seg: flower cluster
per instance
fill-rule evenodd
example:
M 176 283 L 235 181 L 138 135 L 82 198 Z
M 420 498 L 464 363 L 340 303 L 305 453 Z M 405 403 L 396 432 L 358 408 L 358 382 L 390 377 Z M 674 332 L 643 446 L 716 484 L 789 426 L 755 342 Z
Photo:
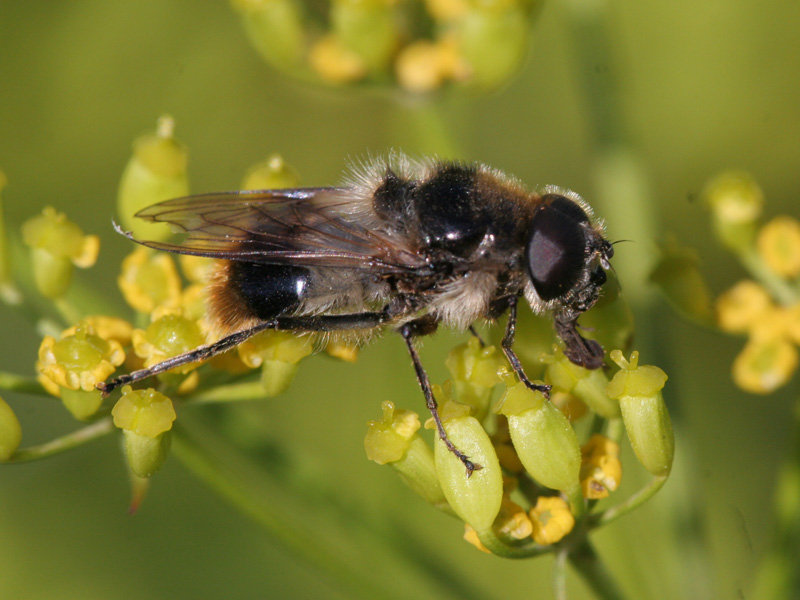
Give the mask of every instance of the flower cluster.
M 714 300 L 698 267 L 698 260 L 691 252 L 672 243 L 665 248 L 664 256 L 651 277 L 683 313 L 703 323 L 715 326 L 724 332 L 747 337 L 745 345 L 732 364 L 733 381 L 742 389 L 751 393 L 768 394 L 785 385 L 796 371 L 800 358 L 797 347 L 800 343 L 800 221 L 789 215 L 778 216 L 765 223 L 760 223 L 765 201 L 763 193 L 753 178 L 745 173 L 729 171 L 711 180 L 705 188 L 704 199 L 711 212 L 714 231 L 719 241 L 740 260 L 751 276 L 738 282 Z
M 432 505 L 461 519 L 466 525 L 465 539 L 485 551 L 507 556 L 533 556 L 555 546 L 573 531 L 577 522 L 594 523 L 601 519 L 589 513 L 595 500 L 609 496 L 620 485 L 622 470 L 618 440 L 611 438 L 623 430 L 611 424 L 621 420 L 640 463 L 663 483 L 669 473 L 674 455 L 672 429 L 661 392 L 667 376 L 655 366 L 639 366 L 637 352 L 627 362 L 619 351 L 611 354 L 620 369 L 610 382 L 603 370 L 589 371 L 571 364 L 560 351 L 546 357 L 545 379 L 553 386 L 552 397 L 560 396 L 563 411 L 543 394 L 528 387 L 507 370 L 495 346 L 483 346 L 477 336 L 452 350 L 446 362 L 453 379 L 434 387 L 441 419 L 450 442 L 482 467 L 467 476 L 463 464 L 437 436 L 432 449 L 419 435 L 419 416 L 384 402 L 382 419 L 370 422 L 365 444 L 368 457 L 379 464 L 389 464 L 410 488 Z M 582 445 L 568 413 L 576 420 L 589 413 L 608 424 L 606 434 L 595 433 Z M 492 391 L 497 384 L 506 388 L 497 402 L 492 403 Z M 432 418 L 425 427 L 433 428 Z
M 217 267 L 211 259 L 189 256 L 179 258 L 138 245 L 122 262 L 117 284 L 134 317 L 129 318 L 89 313 L 71 303 L 72 267 L 88 268 L 96 262 L 99 245 L 97 236 L 87 235 L 65 215 L 49 207 L 22 225 L 22 238 L 30 249 L 33 280 L 37 292 L 49 299 L 68 327 L 43 319 L 39 325 L 46 333 L 38 350 L 38 384 L 27 384 L 57 397 L 76 419 L 90 422 L 90 432 L 111 431 L 110 422 L 123 434 L 126 459 L 134 480 L 148 478 L 159 469 L 168 455 L 171 428 L 177 412 L 172 397 L 186 403 L 211 390 L 216 401 L 273 396 L 285 390 L 294 378 L 299 362 L 313 351 L 318 341 L 312 336 L 296 336 L 283 332 L 268 331 L 247 341 L 236 350 L 215 358 L 204 370 L 198 362 L 184 364 L 151 377 L 145 390 L 124 386 L 120 397 L 106 399 L 98 387 L 121 369 L 126 373 L 149 367 L 214 341 L 215 333 L 206 319 L 205 286 Z M 120 183 L 118 207 L 124 225 L 140 238 L 163 240 L 171 233 L 165 224 L 128 219 L 138 210 L 163 200 L 188 193 L 186 146 L 173 137 L 174 123 L 170 117 L 160 118 L 155 132 L 138 137 Z M 243 188 L 298 186 L 297 174 L 276 154 L 248 170 L 243 182 Z M 0 399 L 0 460 L 16 460 L 23 432 L 11 407 Z M 15 285 L 6 248 L 5 230 L 0 210 L 0 286 Z M 328 339 L 328 353 L 352 361 L 358 355 L 354 346 Z M 260 366 L 262 373 L 261 382 L 239 380 Z M 23 456 L 52 451 L 53 443 L 41 450 L 24 449 Z M 87 439 L 76 433 L 77 442 L 68 436 L 59 442 L 65 446 Z M 134 496 L 140 499 L 143 487 L 134 481 Z
M 247 34 L 255 49 L 270 63 L 295 76 L 339 85 L 359 83 L 397 85 L 410 93 L 424 93 L 439 89 L 450 82 L 476 89 L 491 89 L 503 83 L 518 67 L 526 53 L 531 21 L 537 3 L 527 0 L 428 0 L 420 6 L 388 0 L 330 0 L 324 7 L 325 19 L 314 18 L 298 0 L 230 0 L 233 6 L 240 14 Z

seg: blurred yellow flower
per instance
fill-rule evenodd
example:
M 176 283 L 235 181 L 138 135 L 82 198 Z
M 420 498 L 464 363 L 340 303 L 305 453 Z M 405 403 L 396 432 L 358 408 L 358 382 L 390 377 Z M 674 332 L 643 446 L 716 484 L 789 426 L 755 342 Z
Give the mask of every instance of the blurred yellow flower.
M 529 514 L 533 525 L 533 538 L 539 545 L 550 545 L 558 542 L 573 529 L 575 522 L 574 518 L 565 500 L 558 496 L 542 497 L 538 498 L 536 506 L 530 510 Z
M 123 260 L 121 272 L 118 278 L 118 284 L 127 303 L 138 312 L 150 313 L 160 306 L 175 307 L 179 305 L 181 297 L 181 281 L 173 259 L 167 254 L 153 251 L 145 247 L 138 247 Z
M 769 268 L 779 276 L 787 278 L 796 278 L 800 273 L 800 222 L 790 216 L 778 216 L 763 226 L 759 232 L 756 241 L 758 251 Z

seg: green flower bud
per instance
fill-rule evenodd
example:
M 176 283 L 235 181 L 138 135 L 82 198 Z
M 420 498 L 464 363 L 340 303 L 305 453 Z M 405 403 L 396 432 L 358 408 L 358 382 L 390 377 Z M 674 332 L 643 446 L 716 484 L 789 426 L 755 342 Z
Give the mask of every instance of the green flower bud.
M 122 395 L 113 408 L 111 413 L 116 427 L 147 437 L 154 438 L 171 429 L 176 416 L 172 402 L 168 397 L 152 388 L 141 390 L 134 390 L 129 386 L 123 386 Z
M 678 247 L 674 241 L 669 241 L 661 249 L 661 255 L 658 263 L 650 275 L 650 281 L 656 284 L 675 308 L 689 317 L 709 324 L 713 323 L 713 314 L 711 294 L 704 278 L 698 266 L 699 260 L 695 252 L 689 249 Z M 608 347 L 620 347 L 620 345 L 612 345 Z
M 159 470 L 166 459 L 171 441 L 170 431 L 176 416 L 172 402 L 168 397 L 150 388 L 143 390 L 134 390 L 129 386 L 124 386 L 120 398 L 111 411 L 115 426 L 123 430 L 125 455 L 131 472 L 138 477 L 145 478 L 149 477 Z
M 94 415 L 102 404 L 103 399 L 102 394 L 99 390 L 91 390 L 87 391 L 82 389 L 73 390 L 68 388 L 60 388 L 60 395 L 63 404 L 67 409 L 76 419 L 83 420 L 88 419 Z
M 453 385 L 454 395 L 459 403 L 471 406 L 474 410 L 473 414 L 479 421 L 483 421 L 488 412 L 493 388 L 500 380 L 497 370 L 505 365 L 505 359 L 495 346 L 481 346 L 480 340 L 476 337 L 472 336 L 468 342 L 460 345 L 450 351 L 445 363 L 453 378 Z
M 266 396 L 273 397 L 285 391 L 291 383 L 298 369 L 298 363 L 313 352 L 313 344 L 309 336 L 300 336 L 284 331 L 266 331 L 245 342 L 238 347 L 239 356 L 246 365 L 252 368 L 262 367 L 262 375 L 261 380 Z
M 483 89 L 497 87 L 506 81 L 519 67 L 527 51 L 528 36 L 530 27 L 526 14 L 522 7 L 513 2 L 500 1 L 472 7 L 455 24 L 462 55 L 470 70 L 469 84 Z
M 380 73 L 386 70 L 398 44 L 398 23 L 396 23 L 392 2 L 385 0 L 332 0 L 330 12 L 331 26 L 335 36 L 345 47 L 358 55 L 370 73 Z
M 300 182 L 299 177 L 295 171 L 286 163 L 281 155 L 276 153 L 271 155 L 265 160 L 254 165 L 248 170 L 242 183 L 242 189 L 247 190 L 262 190 L 291 188 L 298 187 Z
M 0 461 L 6 461 L 13 455 L 21 443 L 22 433 L 20 424 L 15 414 L 9 405 L 0 397 Z
M 507 417 L 510 435 L 518 456 L 528 473 L 541 484 L 549 488 L 564 491 L 571 496 L 579 489 L 579 478 L 581 462 L 580 448 L 577 437 L 568 419 L 539 392 L 532 390 L 521 382 L 508 387 L 498 406 L 498 411 Z
M 172 357 L 185 353 L 205 344 L 205 337 L 198 323 L 168 309 L 162 309 L 154 312 L 153 321 L 146 330 L 134 329 L 131 335 L 132 345 L 137 356 L 144 359 L 144 367 L 150 367 Z M 198 368 L 201 364 L 196 362 L 182 365 L 157 376 L 160 380 L 173 385 L 179 385 L 185 380 L 183 376 Z M 196 381 L 190 379 L 186 385 L 190 387 L 196 386 Z M 182 392 L 188 391 L 185 387 Z
M 267 62 L 283 69 L 291 69 L 300 63 L 303 56 L 305 42 L 302 18 L 302 11 L 299 3 L 294 0 L 231 0 L 232 7 L 240 13 L 245 30 L 251 44 Z
M 70 284 L 74 265 L 84 269 L 92 266 L 96 261 L 99 250 L 99 238 L 93 235 L 85 236 L 79 226 L 68 220 L 65 214 L 58 212 L 51 207 L 46 207 L 41 214 L 26 221 L 22 227 L 23 241 L 31 248 L 34 278 L 39 292 L 47 298 L 59 298 L 65 294 Z
M 171 443 L 171 432 L 167 432 L 154 438 L 136 433 L 128 430 L 123 430 L 123 441 L 126 459 L 131 472 L 136 476 L 142 478 L 148 478 L 160 470 L 166 460 Z
M 298 363 L 276 360 L 264 359 L 262 363 L 262 370 L 260 380 L 262 386 L 266 397 L 274 397 L 284 392 L 288 389 L 296 375 L 298 368 Z
M 437 476 L 433 453 L 430 448 L 417 433 L 420 426 L 418 414 L 405 410 L 395 410 L 394 405 L 388 401 L 383 403 L 383 418 L 378 421 L 371 421 L 367 424 L 369 428 L 365 441 L 365 448 L 369 459 L 379 464 L 389 464 L 398 474 L 407 486 L 432 505 L 443 510 L 450 510 Z
M 748 249 L 753 243 L 757 221 L 761 214 L 764 203 L 764 195 L 754 178 L 746 172 L 725 172 L 708 182 L 703 192 L 704 199 L 712 212 L 715 232 L 722 245 L 737 253 Z
M 638 459 L 649 472 L 658 476 L 668 475 L 671 469 L 674 455 L 674 435 L 669 415 L 661 392 L 668 376 L 658 367 L 648 365 L 638 366 L 638 352 L 632 352 L 630 362 L 625 360 L 620 350 L 614 350 L 610 355 L 613 361 L 621 367 L 608 386 L 608 396 L 619 401 L 624 424 L 633 449 Z
M 155 203 L 172 198 L 185 196 L 190 192 L 186 170 L 188 158 L 185 146 L 173 136 L 174 122 L 170 116 L 162 116 L 157 123 L 157 132 L 143 135 L 134 142 L 133 154 L 123 173 L 118 194 L 118 212 L 123 227 L 133 232 L 137 238 L 160 241 L 168 239 L 172 234 L 169 226 L 163 223 L 154 223 L 134 218 L 137 212 Z
M 503 492 L 502 474 L 498 459 L 489 437 L 478 420 L 470 415 L 470 407 L 446 400 L 439 405 L 439 412 L 446 432 L 451 442 L 472 461 L 482 467 L 467 477 L 464 465 L 459 458 L 449 451 L 442 440 L 437 435 L 435 443 L 434 454 L 437 475 L 447 501 L 457 515 L 479 533 L 490 528 L 501 507 Z
M 558 390 L 570 393 L 582 401 L 594 412 L 605 418 L 614 418 L 619 417 L 619 406 L 609 398 L 606 393 L 608 379 L 602 369 L 589 370 L 574 364 L 566 357 L 560 349 L 556 349 L 555 354 L 546 358 L 547 362 L 545 380 Z

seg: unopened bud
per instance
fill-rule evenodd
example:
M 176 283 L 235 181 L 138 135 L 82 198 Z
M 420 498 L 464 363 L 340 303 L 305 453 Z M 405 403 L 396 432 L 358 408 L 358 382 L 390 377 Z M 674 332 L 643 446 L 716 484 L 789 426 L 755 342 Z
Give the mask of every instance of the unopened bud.
M 436 469 L 445 497 L 455 513 L 464 521 L 479 533 L 490 528 L 501 507 L 503 492 L 502 472 L 490 438 L 479 421 L 470 415 L 470 408 L 451 401 L 440 402 L 439 411 L 446 432 L 450 441 L 474 463 L 481 465 L 480 469 L 474 471 L 468 476 L 463 462 L 449 450 L 437 435 L 434 452 Z
M 633 352 L 629 361 L 625 360 L 620 350 L 613 350 L 610 356 L 621 369 L 608 385 L 608 396 L 619 401 L 624 424 L 633 449 L 641 464 L 653 475 L 664 476 L 670 473 L 674 455 L 674 435 L 669 415 L 661 391 L 667 380 L 667 375 L 660 368 L 650 365 L 638 366 L 638 352 Z
M 562 490 L 569 494 L 574 493 L 579 483 L 579 476 L 581 460 L 578 439 L 568 419 L 538 391 L 532 390 L 521 382 L 508 388 L 502 398 L 498 407 L 499 412 L 507 417 L 510 435 L 518 456 L 528 473 L 541 484 L 551 489 Z
M 261 382 L 266 396 L 273 397 L 285 391 L 294 379 L 300 361 L 313 352 L 313 344 L 309 336 L 300 336 L 284 331 L 274 331 L 270 330 L 256 336 L 245 342 L 238 347 L 239 355 L 243 362 L 252 368 L 261 367 L 262 371 Z
M 252 45 L 266 61 L 282 69 L 294 69 L 299 63 L 303 54 L 305 41 L 300 7 L 296 0 L 231 0 L 232 6 L 240 13 L 246 33 Z
M 583 402 L 594 412 L 605 418 L 615 418 L 619 416 L 619 406 L 609 398 L 606 393 L 608 379 L 602 369 L 587 369 L 575 364 L 569 360 L 559 348 L 554 355 L 546 357 L 546 369 L 545 380 L 552 385 L 554 389 L 572 394 Z
M 287 164 L 280 154 L 275 153 L 271 155 L 266 159 L 254 165 L 248 170 L 242 183 L 241 189 L 246 190 L 267 190 L 299 187 L 300 182 L 299 177 L 295 170 Z
M 466 404 L 474 408 L 473 416 L 482 422 L 488 412 L 493 388 L 499 382 L 498 369 L 505 364 L 504 358 L 495 346 L 482 346 L 480 340 L 473 335 L 468 342 L 460 345 L 450 351 L 445 363 L 453 378 L 453 390 L 455 399 L 462 404 Z
M 752 245 L 755 233 L 755 225 L 762 212 L 764 201 L 763 192 L 750 174 L 742 172 L 726 172 L 713 179 L 707 184 L 703 193 L 705 201 L 712 211 L 714 226 L 718 238 L 724 246 L 739 253 Z
M 365 448 L 369 459 L 379 464 L 389 464 L 398 474 L 407 486 L 429 503 L 440 509 L 450 510 L 443 492 L 436 473 L 433 451 L 417 433 L 420 426 L 418 414 L 405 410 L 396 410 L 392 402 L 383 402 L 383 419 L 376 421 L 368 422 L 369 429 L 365 441 Z
M 154 223 L 135 218 L 137 212 L 160 201 L 188 195 L 189 191 L 187 172 L 188 153 L 184 145 L 173 136 L 174 122 L 170 116 L 162 116 L 158 122 L 156 132 L 143 135 L 134 142 L 133 153 L 122 175 L 118 195 L 118 209 L 119 217 L 124 228 L 131 231 L 137 238 L 159 241 L 167 240 L 172 234 L 169 226 L 163 223 Z
M 20 445 L 22 437 L 22 433 L 20 424 L 15 414 L 9 405 L 0 397 L 0 461 L 6 461 L 11 457 Z

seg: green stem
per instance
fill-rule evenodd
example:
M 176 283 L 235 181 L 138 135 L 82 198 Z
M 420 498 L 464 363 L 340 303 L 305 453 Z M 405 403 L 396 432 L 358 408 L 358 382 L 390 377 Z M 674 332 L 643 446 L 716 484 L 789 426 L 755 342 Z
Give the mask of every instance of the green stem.
M 12 391 L 32 394 L 50 397 L 43 386 L 34 378 L 23 376 L 8 372 L 0 372 L 0 389 L 8 391 Z
M 63 320 L 70 325 L 76 324 L 82 318 L 82 314 L 69 301 L 64 298 L 58 298 L 53 301 L 53 305 L 55 306 Z
M 800 554 L 800 398 L 797 398 L 794 412 L 794 439 L 792 451 L 779 472 L 775 492 L 775 523 L 773 527 L 773 538 L 770 549 L 758 567 L 753 592 L 750 597 L 766 600 L 776 600 L 795 596 L 800 586 L 800 573 L 797 568 L 797 558 Z
M 216 451 L 210 451 L 205 439 L 202 445 L 189 437 L 184 427 L 176 427 L 173 436 L 172 451 L 198 478 L 294 553 L 323 572 L 333 581 L 349 591 L 348 596 L 381 599 L 397 598 L 386 590 L 371 583 L 333 550 L 328 550 L 321 539 L 313 532 L 304 527 L 301 520 L 284 509 L 275 501 L 275 491 L 263 489 L 266 483 L 258 472 L 245 475 L 237 472 L 245 466 L 226 463 L 222 464 Z
M 481 532 L 477 532 L 479 540 L 491 553 L 504 558 L 517 559 L 523 559 L 535 557 L 552 551 L 553 546 L 543 546 L 536 544 L 527 544 L 520 546 L 511 546 L 505 542 L 496 535 L 495 531 L 490 528 Z
M 777 299 L 780 304 L 787 306 L 797 303 L 800 296 L 797 289 L 788 282 L 771 271 L 766 265 L 756 250 L 755 245 L 750 245 L 744 250 L 739 252 L 738 256 L 743 266 L 749 271 L 752 276 L 763 284 L 769 291 L 772 296 Z
M 445 117 L 446 108 L 445 103 L 446 97 L 434 100 L 418 100 L 408 105 L 399 106 L 394 113 L 395 119 L 396 138 L 404 145 L 408 144 L 419 155 L 435 155 L 441 158 L 463 158 L 463 153 L 455 139 Z
M 567 600 L 566 577 L 566 566 L 568 558 L 568 550 L 562 549 L 555 554 L 555 560 L 551 578 L 553 593 L 555 600 Z
M 581 576 L 597 597 L 604 600 L 623 600 L 625 596 L 620 589 L 591 544 L 588 539 L 584 538 L 581 543 L 569 552 L 568 558 L 573 567 Z
M 634 510 L 645 502 L 650 498 L 663 486 L 667 479 L 668 475 L 662 476 L 654 476 L 652 480 L 635 494 L 630 497 L 624 502 L 601 513 L 597 513 L 589 519 L 594 527 L 599 527 L 605 525 Z
M 76 431 L 65 435 L 43 444 L 19 449 L 4 464 L 22 463 L 49 457 L 82 445 L 109 434 L 115 430 L 111 418 L 105 418 Z
M 265 391 L 263 386 L 260 381 L 255 381 L 251 382 L 237 383 L 215 387 L 192 395 L 187 400 L 193 403 L 209 403 L 263 399 L 265 396 Z

